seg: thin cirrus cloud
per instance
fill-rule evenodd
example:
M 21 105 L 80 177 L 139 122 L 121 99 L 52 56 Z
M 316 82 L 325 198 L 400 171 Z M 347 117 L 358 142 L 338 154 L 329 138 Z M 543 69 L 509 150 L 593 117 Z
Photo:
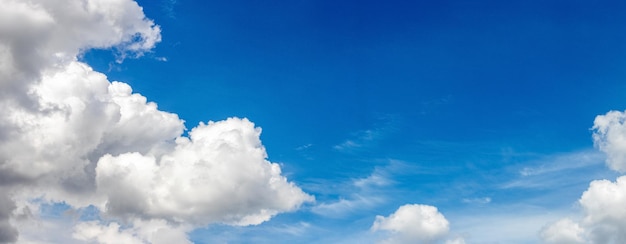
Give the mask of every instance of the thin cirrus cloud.
M 332 218 L 342 218 L 362 212 L 365 210 L 370 210 L 389 202 L 393 195 L 390 191 L 396 183 L 393 179 L 398 174 L 411 168 L 407 163 L 399 160 L 390 159 L 386 159 L 387 165 L 376 167 L 373 170 L 368 176 L 361 178 L 357 178 L 338 184 L 342 186 L 340 192 L 342 197 L 325 202 L 319 201 L 316 205 L 311 208 L 312 212 L 319 215 Z M 332 184 L 330 183 L 322 183 L 325 184 Z
M 332 218 L 343 218 L 350 215 L 365 209 L 370 209 L 385 202 L 387 197 L 379 193 L 383 187 L 392 184 L 391 180 L 387 176 L 387 167 L 383 168 L 376 168 L 368 177 L 356 179 L 346 183 L 345 192 L 349 192 L 348 195 L 340 199 L 327 202 L 320 202 L 315 206 L 312 207 L 311 211 L 316 214 Z
M 77 210 L 95 206 L 100 217 L 89 221 L 74 220 L 72 238 L 76 241 L 107 243 L 118 242 L 187 243 L 186 233 L 197 227 L 215 223 L 234 225 L 255 225 L 268 220 L 278 213 L 296 210 L 299 206 L 314 199 L 282 175 L 279 165 L 266 160 L 267 156 L 259 138 L 261 130 L 246 119 L 233 118 L 223 121 L 203 123 L 192 129 L 188 136 L 181 136 L 185 128 L 183 122 L 176 114 L 162 111 L 145 97 L 133 92 L 129 84 L 113 81 L 75 58 L 83 51 L 93 48 L 115 48 L 118 61 L 148 52 L 160 41 L 160 27 L 145 17 L 141 7 L 131 0 L 96 0 L 71 2 L 2 0 L 0 12 L 0 99 L 0 175 L 4 176 L 0 182 L 0 242 L 46 242 L 30 228 L 39 228 L 47 224 L 28 224 L 45 220 L 37 216 L 40 204 L 62 202 Z
M 502 189 L 553 189 L 556 187 L 561 188 L 577 184 L 586 184 L 592 179 L 599 177 L 606 177 L 607 173 L 611 173 L 602 164 L 606 157 L 602 153 L 595 150 L 582 150 L 579 151 L 544 157 L 540 159 L 523 163 L 524 167 L 518 170 L 516 175 L 501 186 Z
M 379 122 L 381 122 L 376 128 L 363 130 L 355 132 L 351 137 L 338 144 L 333 146 L 333 149 L 340 152 L 355 152 L 361 149 L 367 148 L 377 144 L 378 141 L 382 139 L 386 136 L 391 132 L 395 131 L 395 127 L 399 119 L 394 115 L 388 115 L 381 117 Z

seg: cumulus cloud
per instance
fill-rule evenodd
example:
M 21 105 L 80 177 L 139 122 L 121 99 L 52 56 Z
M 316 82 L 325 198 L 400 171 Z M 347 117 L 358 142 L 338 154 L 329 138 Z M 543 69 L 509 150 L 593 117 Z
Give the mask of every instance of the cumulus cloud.
M 604 115 L 600 115 L 595 118 L 593 129 L 593 139 L 596 146 L 607 155 L 606 164 L 612 169 L 621 173 L 626 172 L 626 126 L 624 123 L 626 120 L 626 112 L 610 111 Z
M 621 176 L 614 182 L 606 180 L 598 180 L 591 182 L 589 188 L 584 192 L 579 200 L 580 205 L 584 211 L 584 218 L 577 222 L 567 219 L 561 220 L 543 229 L 541 236 L 546 243 L 622 243 L 626 242 L 626 211 L 623 206 L 626 206 L 626 176 Z
M 372 231 L 384 231 L 388 233 L 390 237 L 380 242 L 385 243 L 435 243 L 440 242 L 445 238 L 449 231 L 449 223 L 445 217 L 440 213 L 436 207 L 427 205 L 413 204 L 408 204 L 399 207 L 394 213 L 386 217 L 382 216 L 377 216 L 371 228 Z M 457 238 L 452 240 L 448 240 L 448 243 L 464 243 L 463 238 Z
M 83 222 L 77 225 L 74 229 L 73 237 L 78 240 L 93 243 L 141 243 L 164 244 L 172 243 L 191 244 L 187 239 L 185 231 L 188 231 L 188 227 L 180 226 L 170 226 L 166 221 L 160 220 L 154 220 L 146 221 L 136 220 L 131 228 L 122 228 L 119 224 L 114 222 L 107 224 L 100 223 L 96 221 Z
M 556 244 L 570 244 L 585 243 L 584 238 L 583 240 L 584 229 L 577 223 L 568 218 L 557 221 L 557 222 L 545 227 L 541 231 L 540 236 L 545 243 Z
M 599 180 L 591 182 L 589 189 L 585 191 L 579 201 L 585 212 L 585 217 L 582 222 L 583 226 L 588 230 L 592 242 L 597 243 L 622 243 L 626 242 L 626 209 L 623 207 L 626 206 L 626 176 L 621 176 L 614 182 L 606 180 Z
M 120 60 L 128 56 L 137 57 L 151 50 L 160 40 L 160 28 L 144 16 L 142 8 L 131 0 L 86 0 L 82 1 L 38 0 L 0 0 L 0 84 L 0 190 L 0 242 L 16 242 L 19 230 L 11 224 L 17 218 L 16 207 L 32 204 L 38 199 L 44 202 L 64 202 L 73 208 L 96 207 L 101 215 L 98 221 L 77 223 L 72 237 L 83 241 L 105 243 L 117 242 L 132 243 L 182 243 L 186 241 L 185 233 L 195 227 L 216 223 L 243 225 L 259 224 L 282 212 L 292 211 L 313 198 L 282 176 L 279 165 L 268 161 L 265 150 L 259 138 L 262 131 L 247 119 L 232 118 L 224 121 L 203 123 L 192 129 L 188 136 L 183 136 L 184 122 L 175 114 L 159 110 L 157 105 L 138 93 L 134 93 L 128 84 L 109 80 L 102 74 L 76 59 L 83 51 L 94 48 L 112 48 Z M 23 219 L 18 226 L 28 226 Z
M 295 210 L 302 202 L 313 199 L 282 176 L 279 165 L 266 161 L 266 153 L 259 139 L 260 131 L 249 120 L 232 118 L 224 121 L 201 124 L 189 133 L 189 138 L 181 137 L 176 140 L 174 150 L 158 158 L 137 153 L 127 153 L 116 156 L 106 155 L 100 158 L 96 171 L 96 181 L 99 191 L 108 197 L 105 210 L 117 216 L 122 216 L 159 218 L 200 225 L 216 222 L 238 225 L 247 225 L 260 224 L 279 212 Z
M 547 243 L 626 243 L 626 237 L 626 195 L 626 176 L 620 176 L 615 181 L 605 180 L 595 180 L 590 183 L 589 187 L 582 195 L 578 201 L 584 212 L 583 218 L 578 221 L 563 219 L 544 228 L 541 233 L 542 240 Z M 609 168 L 622 173 L 626 171 L 626 126 L 624 122 L 626 118 L 626 113 L 617 111 L 611 111 L 606 114 L 597 116 L 594 122 L 593 131 L 594 142 L 598 149 L 607 155 L 606 163 Z
M 0 92 L 3 97 L 11 97 L 16 102 L 30 106 L 33 98 L 23 95 L 29 92 L 30 85 L 38 81 L 38 76 L 45 70 L 63 66 L 66 62 L 71 62 L 81 51 L 92 48 L 110 48 L 114 47 L 120 60 L 129 55 L 138 56 L 151 49 L 161 39 L 160 28 L 144 16 L 142 9 L 136 2 L 128 0 L 110 0 L 68 1 L 54 0 L 47 1 L 37 0 L 1 0 L 3 7 L 0 11 Z

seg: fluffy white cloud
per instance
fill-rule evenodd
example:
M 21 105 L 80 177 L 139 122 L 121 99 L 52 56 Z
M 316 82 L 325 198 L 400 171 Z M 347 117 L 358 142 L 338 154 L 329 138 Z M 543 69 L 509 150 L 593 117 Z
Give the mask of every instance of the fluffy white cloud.
M 624 123 L 626 120 L 626 113 L 617 111 L 611 111 L 604 115 L 600 115 L 595 118 L 593 129 L 593 137 L 595 145 L 603 152 L 606 153 L 607 157 L 606 164 L 612 169 L 622 173 L 626 172 L 626 126 Z
M 606 180 L 599 180 L 591 182 L 589 189 L 584 192 L 579 202 L 584 209 L 586 215 L 582 222 L 583 226 L 588 230 L 591 241 L 595 243 L 626 243 L 626 208 L 623 207 L 626 206 L 626 176 L 621 176 L 614 182 Z
M 547 243 L 626 243 L 626 209 L 623 208 L 626 206 L 626 176 L 621 176 L 614 182 L 606 180 L 598 180 L 591 182 L 590 187 L 582 195 L 579 202 L 584 211 L 584 217 L 580 222 L 575 222 L 569 219 L 563 219 L 543 229 L 541 233 L 542 240 Z
M 105 225 L 96 221 L 83 222 L 77 225 L 74 229 L 73 237 L 78 240 L 85 241 L 92 243 L 138 243 L 167 244 L 171 243 L 190 244 L 191 242 L 187 239 L 186 234 L 188 227 L 180 226 L 171 226 L 166 221 L 160 220 L 154 220 L 146 221 L 136 220 L 130 228 L 123 228 L 117 223 L 113 222 Z
M 376 219 L 371 228 L 372 231 L 385 231 L 389 233 L 389 238 L 382 241 L 384 243 L 434 243 L 442 240 L 449 233 L 449 223 L 445 217 L 440 213 L 436 207 L 427 205 L 413 204 L 408 204 L 400 207 L 392 214 L 387 217 L 380 216 L 376 216 Z M 451 240 L 461 244 L 462 239 L 457 238 L 456 240 Z
M 153 156 L 145 156 L 138 153 L 127 153 L 116 156 L 106 155 L 100 158 L 96 171 L 96 179 L 98 190 L 108 197 L 106 210 L 117 216 L 135 216 L 160 218 L 202 225 L 214 222 L 219 222 L 237 225 L 247 225 L 263 223 L 279 212 L 295 210 L 302 203 L 313 199 L 292 183 L 287 182 L 286 178 L 282 176 L 279 165 L 265 161 L 266 153 L 259 139 L 260 131 L 249 120 L 232 118 L 224 121 L 201 124 L 189 133 L 189 138 L 183 137 L 177 138 L 175 149 L 157 159 Z
M 591 182 L 589 188 L 584 192 L 579 200 L 580 205 L 584 211 L 584 217 L 581 221 L 575 222 L 569 219 L 563 219 L 543 229 L 541 235 L 543 241 L 549 243 L 626 243 L 626 237 L 626 191 L 626 176 L 621 176 L 614 182 L 607 180 L 596 180 Z M 626 113 L 617 111 L 611 111 L 603 115 L 597 116 L 594 122 L 593 131 L 593 138 L 596 146 L 607 155 L 606 162 L 609 168 L 622 173 L 626 171 L 626 124 Z
M 0 94 L 4 97 L 24 106 L 35 106 L 31 104 L 36 98 L 24 95 L 29 92 L 30 85 L 37 82 L 42 71 L 61 67 L 75 59 L 82 50 L 93 48 L 108 48 L 115 47 L 119 58 L 123 59 L 127 55 L 138 56 L 152 48 L 161 39 L 160 28 L 144 16 L 142 9 L 136 2 L 129 0 L 100 0 L 78 1 L 46 0 L 1 0 L 0 19 Z
M 0 80 L 0 191 L 0 243 L 17 241 L 17 231 L 10 220 L 17 218 L 16 205 L 24 206 L 34 199 L 63 202 L 76 209 L 92 205 L 100 211 L 103 222 L 78 223 L 73 236 L 79 240 L 104 243 L 118 242 L 127 243 L 185 243 L 185 232 L 195 227 L 213 223 L 240 225 L 258 224 L 281 212 L 292 211 L 313 198 L 282 176 L 279 166 L 266 160 L 267 156 L 259 138 L 261 130 L 246 119 L 232 119 L 200 125 L 190 131 L 189 137 L 182 136 L 185 124 L 176 114 L 160 111 L 155 103 L 136 93 L 127 84 L 108 80 L 106 76 L 77 61 L 77 55 L 90 48 L 113 48 L 121 60 L 128 55 L 137 56 L 150 50 L 160 39 L 160 28 L 145 17 L 141 8 L 133 0 L 94 0 L 72 1 L 48 0 L 0 0 Z M 18 226 L 30 226 L 25 218 Z M 20 240 L 37 241 L 31 237 Z
M 583 240 L 584 229 L 577 223 L 568 218 L 559 220 L 559 221 L 542 229 L 540 235 L 542 239 L 545 243 L 556 244 L 570 244 L 585 243 L 584 238 Z

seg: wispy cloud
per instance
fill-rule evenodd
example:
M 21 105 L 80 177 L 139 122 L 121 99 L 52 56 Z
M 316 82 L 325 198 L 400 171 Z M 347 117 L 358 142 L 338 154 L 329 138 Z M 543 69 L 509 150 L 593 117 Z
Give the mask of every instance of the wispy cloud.
M 295 150 L 300 151 L 306 150 L 313 146 L 313 144 L 309 143 L 310 144 L 306 144 L 295 148 Z
M 536 162 L 529 162 L 532 166 L 522 168 L 519 172 L 521 176 L 531 176 L 544 174 L 566 170 L 587 167 L 593 165 L 602 164 L 606 158 L 604 154 L 594 150 L 585 150 L 571 153 L 548 157 Z
M 577 183 L 585 184 L 592 179 L 601 175 L 611 174 L 611 172 L 604 167 L 605 156 L 601 153 L 594 150 L 585 150 L 545 157 L 541 159 L 524 163 L 521 165 L 529 165 L 517 170 L 518 176 L 503 184 L 501 188 L 553 188 L 565 185 L 571 185 Z
M 376 168 L 373 173 L 369 176 L 368 177 L 354 180 L 354 185 L 360 188 L 373 187 L 378 187 L 390 185 L 393 181 L 392 180 L 388 178 L 387 173 L 379 168 Z
M 372 130 L 366 130 L 355 133 L 356 135 L 353 139 L 349 139 L 339 144 L 334 146 L 333 148 L 339 151 L 344 151 L 363 147 L 368 145 L 381 136 L 381 132 L 380 131 Z
M 347 199 L 341 199 L 337 201 L 333 202 L 326 203 L 322 203 L 312 208 L 312 212 L 326 217 L 337 218 L 342 218 L 354 213 L 358 211 L 365 209 L 371 208 L 385 202 L 385 198 L 383 197 L 371 195 L 365 195 L 353 194 Z
M 312 227 L 310 223 L 306 222 L 299 222 L 296 224 L 290 225 L 284 224 L 279 226 L 271 227 L 270 230 L 271 231 L 288 234 L 294 236 L 299 236 L 303 235 Z
M 542 227 L 548 222 L 553 221 L 567 214 L 567 211 L 558 211 L 522 205 L 510 205 L 493 207 L 482 211 L 472 211 L 472 214 L 467 214 L 465 209 L 463 213 L 447 213 L 446 216 L 451 223 L 454 230 L 465 238 L 468 243 L 539 243 L 538 234 Z
M 394 131 L 396 126 L 395 125 L 398 119 L 396 116 L 388 115 L 380 118 L 380 124 L 374 127 L 374 128 L 353 132 L 351 137 L 333 147 L 336 151 L 348 152 L 359 149 L 367 148 L 375 145 L 377 141 L 382 139 L 390 133 Z
M 365 209 L 372 209 L 386 203 L 390 197 L 385 193 L 387 189 L 392 189 L 397 182 L 393 179 L 394 175 L 403 173 L 412 167 L 408 163 L 398 160 L 387 159 L 387 165 L 375 167 L 370 174 L 364 177 L 351 179 L 341 183 L 334 194 L 337 194 L 341 197 L 338 199 L 320 203 L 312 208 L 312 212 L 324 216 L 338 218 L 342 218 L 358 212 Z
M 163 0 L 161 3 L 161 7 L 164 14 L 170 18 L 176 18 L 175 6 L 178 4 L 178 0 Z
M 470 204 L 487 204 L 491 202 L 493 200 L 489 197 L 480 197 L 478 198 L 466 198 L 462 199 L 462 202 Z

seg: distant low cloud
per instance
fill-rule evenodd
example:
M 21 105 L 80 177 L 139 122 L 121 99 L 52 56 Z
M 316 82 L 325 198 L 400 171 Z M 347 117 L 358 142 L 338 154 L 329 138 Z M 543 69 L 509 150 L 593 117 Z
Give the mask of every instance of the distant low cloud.
M 388 234 L 387 239 L 381 240 L 381 243 L 393 243 L 397 244 L 408 243 L 437 243 L 443 241 L 449 233 L 449 221 L 440 213 L 436 207 L 427 205 L 415 204 L 408 204 L 399 207 L 396 211 L 387 217 L 381 216 L 377 216 L 371 228 L 372 231 L 378 232 L 382 231 Z M 455 238 L 445 243 L 464 243 L 463 238 Z
M 480 198 L 465 198 L 461 200 L 465 203 L 472 204 L 487 204 L 491 202 L 493 200 L 489 197 L 484 197 Z
M 132 0 L 88 0 L 84 1 L 30 0 L 0 0 L 0 81 L 0 242 L 48 242 L 28 233 L 59 234 L 54 231 L 21 231 L 21 228 L 47 228 L 51 225 L 36 212 L 40 204 L 61 202 L 73 209 L 96 208 L 97 220 L 83 221 L 74 218 L 73 236 L 75 240 L 100 243 L 187 243 L 186 233 L 197 227 L 215 223 L 244 226 L 259 224 L 280 213 L 295 210 L 304 203 L 315 200 L 284 177 L 278 164 L 267 161 L 267 154 L 259 138 L 262 131 L 247 119 L 233 118 L 216 122 L 202 123 L 183 136 L 184 122 L 174 113 L 161 111 L 156 104 L 136 92 L 126 83 L 113 81 L 77 59 L 81 52 L 93 48 L 114 49 L 119 61 L 129 57 L 138 57 L 151 50 L 161 39 L 159 26 L 145 17 L 141 7 Z M 48 240 L 67 240 L 62 238 Z
M 106 224 L 95 221 L 82 222 L 75 227 L 73 237 L 78 240 L 93 243 L 141 243 L 164 244 L 172 243 L 191 244 L 186 238 L 186 232 L 189 231 L 189 227 L 179 226 L 172 226 L 165 221 L 161 220 L 151 220 L 149 221 L 135 220 L 131 228 L 122 228 L 118 223 L 114 222 Z
M 558 244 L 580 244 L 585 243 L 583 236 L 585 230 L 577 223 L 568 218 L 557 221 L 557 222 L 543 228 L 540 234 L 542 239 L 545 243 Z

